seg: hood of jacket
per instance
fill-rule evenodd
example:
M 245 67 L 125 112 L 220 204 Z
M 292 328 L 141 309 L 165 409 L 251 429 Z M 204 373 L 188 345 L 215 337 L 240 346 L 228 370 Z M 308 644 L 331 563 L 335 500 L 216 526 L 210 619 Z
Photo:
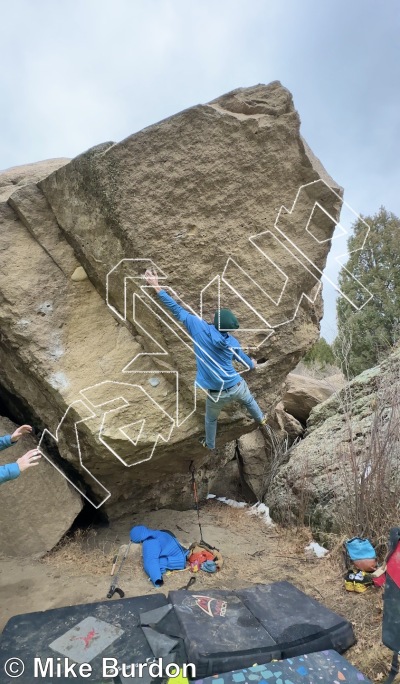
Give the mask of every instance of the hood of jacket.
M 139 525 L 132 528 L 130 532 L 130 538 L 132 542 L 137 543 L 141 543 L 146 539 L 152 536 L 153 531 L 143 525 Z
M 229 335 L 225 332 L 220 332 L 213 324 L 209 324 L 208 329 L 208 334 L 214 346 L 221 348 L 228 346 L 227 342 Z

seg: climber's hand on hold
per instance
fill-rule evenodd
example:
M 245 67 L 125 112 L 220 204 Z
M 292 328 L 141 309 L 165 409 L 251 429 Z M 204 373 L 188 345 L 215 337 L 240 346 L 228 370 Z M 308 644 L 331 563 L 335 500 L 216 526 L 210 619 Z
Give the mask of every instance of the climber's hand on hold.
M 147 284 L 155 288 L 158 293 L 161 289 L 158 282 L 158 277 L 156 272 L 155 269 L 147 269 L 144 276 Z

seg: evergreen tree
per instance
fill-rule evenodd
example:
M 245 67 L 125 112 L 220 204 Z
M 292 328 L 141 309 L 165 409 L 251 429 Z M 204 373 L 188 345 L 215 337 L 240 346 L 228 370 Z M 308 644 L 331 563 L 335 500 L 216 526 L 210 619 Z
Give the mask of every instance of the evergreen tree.
M 322 367 L 330 364 L 334 365 L 336 360 L 333 352 L 331 347 L 325 338 L 321 337 L 306 354 L 303 359 L 303 362 L 308 366 L 312 366 L 314 363 Z
M 400 218 L 382 208 L 373 216 L 363 218 L 370 227 L 370 231 L 364 246 L 361 250 L 351 254 L 348 261 L 339 274 L 339 289 L 359 306 L 366 300 L 366 295 L 360 283 L 373 295 L 371 300 L 358 312 L 343 295 L 337 299 L 337 313 L 338 335 L 333 345 L 334 351 L 341 363 L 343 370 L 348 370 L 350 378 L 377 364 L 393 347 L 399 339 L 400 327 Z M 362 247 L 366 230 L 365 223 L 359 219 L 352 226 L 353 232 L 348 241 L 349 252 Z

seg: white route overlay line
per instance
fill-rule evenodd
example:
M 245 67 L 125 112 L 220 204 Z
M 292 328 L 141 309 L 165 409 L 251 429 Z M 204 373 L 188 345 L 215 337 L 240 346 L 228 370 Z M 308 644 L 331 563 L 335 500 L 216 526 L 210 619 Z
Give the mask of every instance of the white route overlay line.
M 344 227 L 339 223 L 335 222 L 333 218 L 320 203 L 316 201 L 310 214 L 306 227 L 306 232 L 308 232 L 314 240 L 320 244 L 322 244 L 325 242 L 332 241 L 343 237 L 348 234 Z M 336 224 L 336 228 L 338 228 L 342 231 L 340 235 L 332 236 L 331 238 L 327 238 L 323 240 L 319 240 L 309 229 L 310 224 L 312 220 L 314 212 L 317 207 L 330 219 Z M 338 196 L 333 189 L 329 186 L 331 191 Z M 342 198 L 341 200 L 342 204 L 346 204 Z M 315 183 L 320 181 L 314 181 Z
M 179 371 L 158 370 L 158 369 L 139 371 L 141 370 L 127 370 L 130 364 L 138 357 L 142 356 L 144 353 L 140 353 L 121 371 L 124 373 L 134 374 L 146 376 L 163 375 L 175 375 L 175 387 L 176 395 L 174 416 L 169 413 L 167 409 L 163 408 L 153 397 L 152 400 L 170 419 L 174 421 L 176 426 L 178 427 L 184 423 L 196 410 L 196 395 L 194 395 L 195 403 L 195 409 L 182 421 L 178 423 L 178 417 L 179 413 L 178 404 L 179 401 L 178 394 L 179 387 L 178 382 Z M 149 356 L 157 354 L 155 353 L 149 354 Z M 139 383 L 137 386 L 143 387 Z
M 353 302 L 287 235 L 277 224 L 284 211 L 289 216 L 295 211 L 300 194 L 305 188 L 322 182 L 338 200 L 351 211 L 355 218 L 360 220 L 366 226 L 366 233 L 362 244 L 359 248 L 335 257 L 335 261 L 343 266 L 342 261 L 351 254 L 363 249 L 369 233 L 370 227 L 359 214 L 353 210 L 347 202 L 322 178 L 300 186 L 290 210 L 283 205 L 280 208 L 274 223 L 274 229 L 285 241 L 281 241 L 270 229 L 249 237 L 249 242 L 278 270 L 285 280 L 278 300 L 274 300 L 265 289 L 260 286 L 248 272 L 244 269 L 232 258 L 228 258 L 222 273 L 221 279 L 265 324 L 266 328 L 241 328 L 241 332 L 262 332 L 269 329 L 269 334 L 256 346 L 247 348 L 256 350 L 266 342 L 276 329 L 293 321 L 297 315 L 303 299 L 307 299 L 310 303 L 314 304 L 321 290 L 322 284 L 320 280 L 314 297 L 312 299 L 305 291 L 301 294 L 293 316 L 272 327 L 261 313 L 252 306 L 247 300 L 230 282 L 225 275 L 229 264 L 233 263 L 271 303 L 278 307 L 290 281 L 289 277 L 275 261 L 255 242 L 256 238 L 269 234 L 306 270 L 316 279 L 316 285 L 318 280 L 314 272 L 298 257 L 298 253 L 319 273 L 321 278 L 335 288 L 355 309 L 360 310 L 372 299 L 373 295 L 349 270 L 344 267 L 349 276 L 370 296 L 359 306 Z M 313 239 L 320 244 L 349 235 L 348 231 L 330 215 L 317 200 L 311 209 L 305 230 Z M 318 240 L 309 228 L 314 212 L 317 207 L 341 230 L 341 234 L 324 240 Z M 201 291 L 200 311 L 203 312 L 203 292 L 220 276 L 215 276 Z M 220 281 L 218 281 L 218 308 L 221 308 L 220 295 Z M 291 245 L 293 251 L 289 249 L 287 243 Z
M 85 404 L 81 400 L 77 400 L 69 405 L 56 429 L 55 436 L 46 428 L 43 431 L 39 441 L 39 449 L 42 455 L 71 485 L 77 491 L 96 509 L 100 508 L 111 496 L 111 492 L 99 481 L 83 463 L 82 458 L 78 431 L 77 426 L 80 423 L 97 417 L 95 413 Z M 78 450 L 78 454 L 80 465 L 107 494 L 103 500 L 99 504 L 95 504 L 64 472 L 51 460 L 46 455 L 41 449 L 42 442 L 46 434 L 49 435 L 58 445 L 59 439 L 59 432 L 66 416 L 72 407 L 77 404 L 84 404 L 84 406 L 92 415 L 77 421 L 74 424 L 74 429 L 76 437 L 76 442 Z
M 272 303 L 277 307 L 279 307 L 280 302 L 287 284 L 288 280 L 286 282 L 280 294 L 278 302 L 276 302 L 268 295 L 264 289 L 260 287 L 256 281 L 233 259 L 230 256 L 223 272 L 225 272 L 229 262 L 234 263 L 237 268 L 242 271 L 265 296 L 269 298 Z M 316 293 L 313 299 L 307 294 L 303 292 L 300 296 L 293 317 L 275 325 L 272 329 L 274 331 L 278 328 L 293 321 L 296 317 L 303 298 L 307 299 L 311 303 L 315 303 L 318 294 L 321 288 L 321 284 L 320 282 Z M 246 301 L 238 291 L 234 290 L 239 297 L 245 301 Z M 270 335 L 260 343 L 257 348 L 267 339 L 268 339 Z M 272 263 L 274 262 L 269 257 L 265 257 Z M 258 250 L 264 254 L 261 249 Z
M 204 307 L 203 303 L 205 291 L 209 288 L 212 283 L 217 282 L 217 308 L 218 312 L 222 308 L 221 305 L 221 279 L 228 288 L 236 295 L 259 317 L 261 322 L 264 323 L 264 327 L 252 328 L 240 327 L 240 332 L 262 332 L 270 330 L 270 334 L 264 339 L 268 339 L 273 334 L 274 330 L 261 314 L 240 295 L 231 284 L 218 274 L 203 287 L 200 293 L 200 317 L 203 318 Z M 224 332 L 229 332 L 229 329 L 220 329 Z M 239 267 L 246 275 L 248 277 L 248 273 Z M 288 279 L 284 272 L 279 269 L 284 276 Z M 227 264 L 225 264 L 224 271 L 225 272 Z
M 128 367 L 141 356 L 168 356 L 169 354 L 136 319 L 135 308 L 136 297 L 169 329 L 169 331 L 197 357 L 196 348 L 201 350 L 211 361 L 211 366 L 201 360 L 221 382 L 222 389 L 223 378 L 215 371 L 215 367 L 222 369 L 165 308 L 149 296 L 147 292 L 152 287 L 140 285 L 141 292 L 162 312 L 162 317 L 140 297 L 135 293 L 133 297 L 133 317 L 135 324 L 160 348 L 159 352 L 140 352 L 122 369 L 122 373 L 153 374 L 176 374 L 176 414 L 174 418 L 138 384 L 120 383 L 116 381 L 105 381 L 84 389 L 79 392 L 93 408 L 103 407 L 120 399 L 124 404 L 103 413 L 102 421 L 98 436 L 103 445 L 127 468 L 150 460 L 159 441 L 168 442 L 175 426 L 181 426 L 197 409 L 197 384 L 195 384 L 194 401 L 194 409 L 183 421 L 179 423 L 179 371 L 130 371 Z M 108 445 L 103 437 L 106 416 L 130 405 L 123 395 L 98 404 L 93 404 L 85 396 L 84 392 L 106 383 L 113 383 L 137 388 L 146 394 L 150 400 L 171 422 L 170 430 L 166 438 L 158 433 L 149 457 L 129 465 Z M 331 192 L 366 226 L 366 234 L 361 247 L 336 257 L 336 262 L 343 266 L 342 261 L 351 254 L 363 249 L 370 230 L 369 225 L 322 178 L 310 183 L 300 186 L 290 211 L 283 204 L 279 209 L 274 225 L 276 231 L 284 239 L 283 243 L 270 229 L 249 237 L 249 241 L 281 274 L 285 280 L 278 300 L 274 300 L 236 261 L 229 257 L 223 270 L 222 276 L 214 276 L 200 292 L 200 312 L 203 312 L 203 296 L 206 290 L 217 278 L 218 294 L 218 310 L 220 307 L 220 287 L 221 279 L 258 317 L 265 324 L 265 328 L 241 328 L 245 332 L 265 332 L 269 333 L 256 348 L 262 345 L 273 333 L 275 329 L 294 320 L 304 297 L 314 304 L 323 283 L 319 282 L 314 299 L 304 292 L 300 296 L 293 317 L 273 327 L 265 319 L 224 276 L 229 263 L 234 263 L 277 308 L 291 279 L 253 240 L 268 233 L 304 268 L 318 281 L 317 276 L 298 258 L 298 253 L 357 310 L 361 310 L 373 297 L 372 293 L 345 268 L 347 272 L 360 287 L 369 294 L 369 298 L 359 307 L 334 283 L 317 266 L 278 226 L 279 219 L 284 211 L 289 215 L 293 213 L 302 190 L 316 183 L 324 183 Z M 305 230 L 318 243 L 341 237 L 349 233 L 319 203 L 315 202 L 309 216 Z M 39 444 L 39 449 L 46 433 L 58 443 L 60 430 L 69 410 L 76 404 L 80 403 L 91 413 L 89 417 L 76 421 L 74 425 L 80 465 L 107 494 L 100 504 L 95 504 L 47 456 L 43 455 L 80 494 L 97 509 L 110 498 L 111 494 L 83 464 L 77 427 L 79 423 L 99 417 L 85 402 L 77 400 L 68 407 L 56 430 L 55 437 L 47 428 L 43 431 Z M 121 320 L 125 321 L 127 317 L 127 291 L 128 281 L 143 280 L 141 275 L 129 275 L 123 277 L 123 304 L 124 310 L 122 315 L 109 301 L 109 279 L 123 263 L 137 263 L 149 265 L 157 271 L 160 280 L 166 279 L 166 274 L 150 259 L 127 258 L 122 260 L 108 272 L 106 279 L 106 302 L 111 311 Z M 326 240 L 318 240 L 309 229 L 313 214 L 316 208 L 321 210 L 342 230 L 342 234 Z M 139 443 L 145 424 L 145 419 L 138 419 L 117 429 L 135 446 Z M 136 439 L 132 440 L 125 430 L 137 424 L 141 424 Z M 184 307 L 199 318 L 201 317 L 185 304 Z M 190 339 L 190 346 L 178 333 L 176 329 L 185 337 Z M 171 327 L 164 318 L 170 319 L 175 327 Z M 171 292 L 176 296 L 172 288 L 168 287 Z M 294 249 L 289 250 L 287 243 Z M 220 398 L 221 390 L 216 400 Z
M 145 419 L 140 419 L 138 420 L 133 422 L 119 428 L 119 431 L 136 447 L 138 443 L 142 434 L 145 423 Z M 131 437 L 124 431 L 128 428 L 138 424 L 139 422 L 140 424 L 140 428 L 137 436 L 135 440 L 131 439 Z
M 141 385 L 121 382 L 117 381 L 103 381 L 79 391 L 89 404 L 95 408 L 100 408 L 112 403 L 120 399 L 123 403 L 117 407 L 103 412 L 102 421 L 99 432 L 99 440 L 124 466 L 129 468 L 135 465 L 151 460 L 155 449 L 160 439 L 165 442 L 169 442 L 175 423 L 175 422 L 160 405 L 151 396 Z M 103 437 L 104 426 L 108 415 L 118 412 L 122 409 L 130 406 L 130 402 L 122 395 L 115 396 L 113 399 L 99 403 L 92 403 L 84 393 L 99 387 L 106 385 L 112 384 L 121 387 L 137 388 L 144 393 L 157 408 L 170 419 L 171 425 L 166 439 L 159 433 L 158 433 L 153 445 L 150 456 L 142 459 L 132 464 L 126 463 L 111 446 L 107 443 Z M 118 429 L 128 438 L 130 442 L 135 443 L 128 437 L 124 431 L 129 426 L 142 421 L 140 432 L 135 445 L 136 447 L 145 424 L 146 419 L 139 419 Z
M 366 228 L 366 233 L 362 244 L 359 248 L 335 257 L 335 261 L 341 265 L 343 260 L 351 254 L 363 249 L 371 227 L 354 211 L 322 178 L 300 187 L 290 211 L 283 204 L 279 210 L 274 225 L 275 230 L 281 235 L 285 242 L 281 241 L 271 230 L 264 231 L 250 237 L 249 240 L 267 260 L 275 266 L 286 279 L 278 301 L 272 299 L 269 294 L 254 281 L 248 273 L 235 262 L 234 263 L 258 287 L 268 299 L 278 307 L 289 280 L 288 276 L 284 273 L 280 267 L 254 240 L 258 237 L 268 234 L 278 241 L 281 246 L 306 270 L 316 279 L 315 273 L 295 254 L 300 254 L 320 275 L 323 279 L 333 286 L 341 296 L 345 297 L 355 309 L 360 310 L 370 301 L 373 295 L 357 278 L 346 269 L 347 273 L 352 277 L 369 296 L 367 300 L 359 307 L 344 293 L 340 289 L 287 235 L 278 225 L 280 217 L 285 213 L 290 216 L 295 209 L 301 191 L 311 185 L 318 183 L 324 183 L 329 190 L 337 197 L 339 201 L 349 209 L 357 219 L 361 220 Z M 319 202 L 315 202 L 311 211 L 306 227 L 306 232 L 317 242 L 321 244 L 332 239 L 337 239 L 349 234 L 344 227 L 329 214 Z M 336 226 L 342 231 L 340 235 L 319 241 L 309 229 L 311 220 L 316 207 L 325 213 Z M 274 329 L 294 320 L 299 307 L 297 306 L 294 316 L 275 326 Z M 302 293 L 301 297 L 305 297 L 314 304 L 315 297 L 312 301 L 306 293 Z M 229 260 L 235 261 L 229 258 L 225 267 L 224 274 L 227 268 Z M 289 249 L 286 243 L 289 243 L 294 250 Z M 236 291 L 239 297 L 241 295 Z
M 144 262 L 156 270 L 160 281 L 167 278 L 166 274 L 157 266 L 152 259 L 134 258 L 123 258 L 107 273 L 106 280 L 106 303 L 112 312 L 125 322 L 127 314 L 127 283 L 131 280 L 143 280 L 143 276 L 125 276 L 124 279 L 123 298 L 124 304 L 124 310 L 123 315 L 112 305 L 110 304 L 109 297 L 109 281 L 110 277 L 118 268 L 123 263 L 131 262 L 133 263 Z
M 359 307 L 332 281 L 323 272 L 278 226 L 278 221 L 284 210 L 290 216 L 295 209 L 297 201 L 302 190 L 307 187 L 319 183 L 323 183 L 352 214 L 365 225 L 366 231 L 362 245 L 358 248 L 349 252 L 347 251 L 342 254 L 335 257 L 335 261 L 342 266 L 342 260 L 350 255 L 362 250 L 364 247 L 370 231 L 370 227 L 358 213 L 354 211 L 350 205 L 323 179 L 318 179 L 302 186 L 299 189 L 291 209 L 289 211 L 283 204 L 279 209 L 277 217 L 273 226 L 281 236 L 290 243 L 294 250 L 301 254 L 309 263 L 314 268 L 319 272 L 322 278 L 331 284 L 338 293 L 346 299 L 355 309 L 360 310 L 373 298 L 373 294 L 352 274 L 346 268 L 346 270 L 352 278 L 369 296 L 367 300 Z M 317 200 L 314 205 L 309 217 L 306 227 L 306 232 L 317 242 L 321 244 L 330 240 L 344 237 L 349 235 L 348 231 L 325 210 Z M 340 227 L 342 234 L 334 237 L 319 241 L 309 229 L 309 226 L 316 207 L 323 211 L 335 225 Z M 248 239 L 265 255 L 272 263 L 275 263 L 252 241 L 257 237 L 264 234 L 266 231 L 256 235 L 252 236 Z M 313 275 L 312 271 L 305 266 L 291 250 L 286 250 Z
M 169 352 L 163 347 L 159 343 L 137 320 L 136 311 L 136 301 L 138 300 L 153 314 L 163 323 L 163 319 L 141 298 L 136 293 L 133 295 L 132 308 L 132 315 L 135 326 L 144 332 L 160 350 L 159 352 L 140 352 L 122 369 L 122 373 L 149 375 L 159 374 L 162 375 L 175 375 L 175 392 L 176 396 L 175 403 L 175 415 L 172 416 L 156 402 L 161 411 L 165 411 L 171 419 L 175 421 L 177 427 L 181 426 L 196 410 L 197 402 L 196 391 L 194 394 L 194 407 L 191 413 L 185 417 L 183 421 L 179 421 L 179 371 L 155 370 L 144 371 L 132 370 L 128 368 L 141 357 L 150 357 L 169 356 Z M 171 327 L 165 324 L 177 337 L 179 337 Z

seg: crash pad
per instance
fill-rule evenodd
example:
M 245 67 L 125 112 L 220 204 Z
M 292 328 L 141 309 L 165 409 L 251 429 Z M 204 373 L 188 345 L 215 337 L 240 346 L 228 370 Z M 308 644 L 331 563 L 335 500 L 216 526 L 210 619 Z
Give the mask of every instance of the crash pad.
M 354 667 L 344 658 L 336 652 L 331 650 L 327 650 L 289 659 L 225 673 L 212 677 L 196 680 L 195 684 L 256 684 L 260 682 L 264 684 L 321 684 L 371 684 L 370 680 Z
M 268 632 L 279 646 L 282 659 L 311 652 L 329 649 L 342 653 L 355 643 L 354 633 L 350 622 L 341 616 L 327 608 L 320 602 L 306 594 L 287 581 L 283 581 L 270 584 L 258 584 L 237 592 L 239 597 Z
M 246 667 L 288 657 L 329 649 L 343 652 L 356 642 L 351 623 L 299 590 L 288 582 L 277 582 L 269 585 L 258 584 L 247 589 L 235 591 L 213 590 L 201 592 L 171 591 L 169 597 L 180 625 L 188 660 L 196 665 L 198 677 L 205 677 L 214 673 L 231 671 L 239 667 Z
M 70 664 L 90 663 L 92 672 L 90 677 L 78 680 L 96 683 L 103 681 L 102 672 L 103 658 L 116 658 L 119 664 L 141 663 L 154 659 L 154 655 L 140 625 L 141 615 L 168 605 L 163 593 L 145 596 L 66 607 L 16 616 L 10 619 L 6 625 L 0 639 L 0 671 L 4 673 L 4 665 L 10 657 L 17 657 L 25 663 L 25 670 L 17 681 L 21 684 L 31 684 L 35 681 L 65 683 L 77 680 L 70 677 L 52 677 L 47 669 L 47 677 L 34 678 L 34 657 L 40 658 L 44 665 L 48 657 L 52 659 L 54 667 L 60 662 L 64 673 L 64 659 Z

